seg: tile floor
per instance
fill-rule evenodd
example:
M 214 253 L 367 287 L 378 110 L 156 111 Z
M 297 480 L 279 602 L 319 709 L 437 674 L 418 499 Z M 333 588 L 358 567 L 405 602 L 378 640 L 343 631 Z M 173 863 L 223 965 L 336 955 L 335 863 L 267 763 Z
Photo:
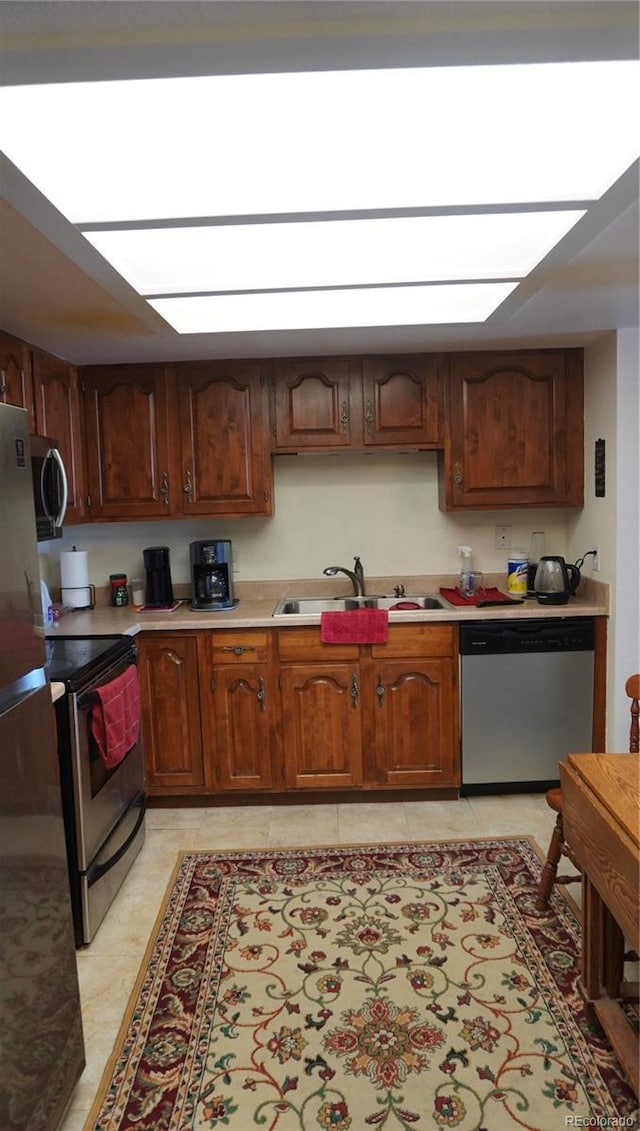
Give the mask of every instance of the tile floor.
M 61 1131 L 81 1131 L 99 1085 L 105 1064 L 113 1045 L 179 851 L 217 849 L 387 842 L 510 835 L 531 835 L 545 853 L 554 821 L 543 794 L 472 798 L 444 802 L 436 801 L 238 807 L 153 809 L 148 812 L 146 841 L 91 946 L 77 953 L 87 1064 L 75 1091 Z M 574 895 L 580 890 L 573 884 L 570 892 Z

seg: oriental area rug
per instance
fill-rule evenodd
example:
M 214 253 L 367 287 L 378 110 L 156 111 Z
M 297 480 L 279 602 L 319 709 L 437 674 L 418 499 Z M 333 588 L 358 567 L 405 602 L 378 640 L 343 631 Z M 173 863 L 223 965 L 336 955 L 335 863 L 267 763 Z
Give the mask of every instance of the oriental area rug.
M 555 891 L 550 911 L 540 916 L 533 907 L 541 864 L 528 838 L 311 849 L 182 853 L 98 1099 L 86 1125 L 87 1131 L 253 1131 L 364 1131 L 368 1128 L 494 1131 L 522 1128 L 547 1131 L 569 1127 L 636 1127 L 637 1104 L 601 1032 L 587 1026 L 577 985 L 581 926 L 571 905 Z

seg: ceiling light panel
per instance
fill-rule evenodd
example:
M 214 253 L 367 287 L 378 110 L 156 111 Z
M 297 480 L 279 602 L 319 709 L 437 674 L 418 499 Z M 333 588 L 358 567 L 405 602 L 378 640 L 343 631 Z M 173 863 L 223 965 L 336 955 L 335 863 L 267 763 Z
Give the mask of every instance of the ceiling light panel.
M 139 293 L 156 295 L 208 291 L 223 291 L 478 279 L 520 278 L 527 274 L 584 214 L 579 210 L 444 216 L 393 219 L 142 229 L 85 233 L 87 238 Z
M 482 283 L 369 289 L 365 290 L 327 291 L 165 298 L 149 300 L 151 306 L 180 334 L 189 334 L 326 328 L 483 322 L 515 288 L 516 283 Z
M 0 90 L 0 146 L 12 162 L 74 223 L 189 217 L 597 199 L 638 157 L 637 107 L 640 90 L 636 61 L 617 61 L 293 74 L 265 74 L 7 87 Z

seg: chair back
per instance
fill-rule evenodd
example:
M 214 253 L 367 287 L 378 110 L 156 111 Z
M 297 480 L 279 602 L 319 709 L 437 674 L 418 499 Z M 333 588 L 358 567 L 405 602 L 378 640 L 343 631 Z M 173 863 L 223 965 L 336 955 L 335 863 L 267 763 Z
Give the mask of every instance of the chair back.
M 640 709 L 639 703 L 640 695 L 640 674 L 634 674 L 627 679 L 625 686 L 626 695 L 631 699 L 631 709 L 630 707 L 631 718 L 629 748 L 630 753 L 638 753 L 640 750 L 640 721 L 639 723 Z

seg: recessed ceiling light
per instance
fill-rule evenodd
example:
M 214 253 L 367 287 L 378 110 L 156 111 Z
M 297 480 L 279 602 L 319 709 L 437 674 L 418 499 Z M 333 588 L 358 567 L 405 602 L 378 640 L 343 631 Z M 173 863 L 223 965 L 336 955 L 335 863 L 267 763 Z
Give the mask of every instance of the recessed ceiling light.
M 305 329 L 317 327 L 329 328 L 476 322 L 483 322 L 511 292 L 517 284 L 509 283 L 458 284 L 408 287 L 387 287 L 351 290 L 282 292 L 262 294 L 199 296 L 151 299 L 150 304 L 179 334 L 187 334 Z
M 463 322 L 483 321 L 638 157 L 637 107 L 640 93 L 638 61 L 616 61 L 265 74 L 0 87 L 0 144 L 11 161 L 179 333 L 258 329 Z
M 218 76 L 6 87 L 0 90 L 0 145 L 14 163 L 72 223 L 187 217 L 583 200 L 598 198 L 637 157 L 638 64 L 634 61 L 612 61 Z
M 169 228 L 88 232 L 86 239 L 143 295 L 335 286 L 366 284 L 523 278 L 585 213 L 575 210 L 365 220 Z

